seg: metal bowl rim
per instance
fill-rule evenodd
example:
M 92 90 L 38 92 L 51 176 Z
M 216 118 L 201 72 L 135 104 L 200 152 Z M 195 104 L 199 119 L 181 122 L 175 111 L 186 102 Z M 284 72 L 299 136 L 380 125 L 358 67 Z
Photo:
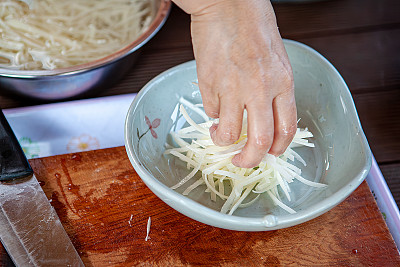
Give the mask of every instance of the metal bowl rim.
M 156 15 L 147 30 L 140 35 L 135 41 L 115 52 L 105 57 L 86 63 L 65 68 L 60 68 L 52 70 L 20 70 L 0 67 L 0 77 L 21 78 L 38 78 L 50 76 L 66 76 L 73 75 L 93 70 L 114 62 L 136 51 L 149 41 L 161 28 L 165 22 L 169 14 L 171 7 L 171 0 L 161 0 Z

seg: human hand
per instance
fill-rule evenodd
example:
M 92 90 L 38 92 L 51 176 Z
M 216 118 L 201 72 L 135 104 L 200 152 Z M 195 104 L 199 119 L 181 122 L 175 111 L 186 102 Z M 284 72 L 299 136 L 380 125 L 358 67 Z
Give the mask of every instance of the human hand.
M 248 140 L 241 153 L 233 157 L 232 163 L 238 167 L 250 168 L 258 165 L 267 152 L 277 156 L 283 153 L 292 140 L 297 128 L 297 120 L 292 70 L 281 38 L 279 34 L 273 9 L 269 1 L 263 0 L 174 0 L 184 11 L 191 14 L 191 28 L 193 48 L 197 66 L 198 81 L 205 111 L 208 116 L 214 118 L 219 118 L 219 124 L 211 126 L 210 133 L 213 141 L 216 145 L 223 146 L 233 144 L 240 137 L 244 109 L 247 109 L 248 125 Z

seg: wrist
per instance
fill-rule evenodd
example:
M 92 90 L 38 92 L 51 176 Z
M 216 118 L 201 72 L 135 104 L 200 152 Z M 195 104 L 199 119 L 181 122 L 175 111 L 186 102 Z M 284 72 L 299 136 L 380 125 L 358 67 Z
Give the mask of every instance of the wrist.
M 192 16 L 192 22 L 198 20 L 205 20 L 209 21 L 218 20 L 230 20 L 243 21 L 247 23 L 252 23 L 256 24 L 260 21 L 268 22 L 267 25 L 276 28 L 276 20 L 273 8 L 269 0 L 171 0 L 184 11 Z
M 223 0 L 171 0 L 184 11 L 189 14 L 193 15 L 198 14 L 202 12 L 208 8 L 212 6 L 217 5 L 225 1 Z

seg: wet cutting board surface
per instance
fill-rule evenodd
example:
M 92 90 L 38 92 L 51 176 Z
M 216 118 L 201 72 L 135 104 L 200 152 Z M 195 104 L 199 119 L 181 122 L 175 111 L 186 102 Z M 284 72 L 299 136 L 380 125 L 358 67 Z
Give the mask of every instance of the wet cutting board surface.
M 29 160 L 49 200 L 57 212 L 67 232 L 86 266 L 116 266 L 148 265 L 169 266 L 194 265 L 248 265 L 286 266 L 292 264 L 344 266 L 368 265 L 381 266 L 400 265 L 400 256 L 369 189 L 365 182 L 349 197 L 341 204 L 322 216 L 303 224 L 285 229 L 266 232 L 242 232 L 225 230 L 209 226 L 193 220 L 177 212 L 165 204 L 148 189 L 138 176 L 131 165 L 123 147 L 114 148 Z M 0 247 L 0 266 L 6 266 L 10 263 L 4 249 Z M 145 242 L 147 223 L 149 216 L 151 220 L 149 239 Z

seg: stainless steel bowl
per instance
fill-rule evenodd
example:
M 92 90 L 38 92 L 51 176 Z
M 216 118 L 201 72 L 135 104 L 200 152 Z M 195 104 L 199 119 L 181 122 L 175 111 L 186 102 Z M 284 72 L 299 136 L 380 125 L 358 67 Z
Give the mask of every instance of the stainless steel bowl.
M 126 73 L 134 64 L 140 52 L 140 48 L 152 38 L 160 29 L 168 16 L 172 3 L 168 0 L 154 0 L 155 15 L 151 24 L 147 30 L 129 45 L 110 55 L 101 59 L 88 63 L 70 67 L 51 70 L 37 70 L 33 71 L 25 70 L 16 70 L 4 68 L 0 68 L 0 90 L 9 92 L 14 94 L 39 100 L 48 101 L 64 100 L 70 98 L 76 97 L 94 90 L 109 87 L 123 77 Z

